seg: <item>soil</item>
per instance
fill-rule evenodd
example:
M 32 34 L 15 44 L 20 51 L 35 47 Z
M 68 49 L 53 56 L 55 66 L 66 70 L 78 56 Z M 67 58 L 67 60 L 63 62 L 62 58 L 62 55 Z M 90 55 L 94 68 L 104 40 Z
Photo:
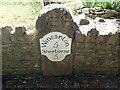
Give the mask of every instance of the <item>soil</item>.
M 116 76 L 100 75 L 94 75 L 82 74 L 84 75 L 74 76 L 60 76 L 62 77 L 54 76 L 47 76 L 31 77 L 17 77 L 3 76 L 2 85 L 2 90 L 6 90 L 6 88 L 11 88 L 12 90 L 18 88 L 25 88 L 29 89 L 27 88 L 32 88 L 32 90 L 38 88 L 116 88 L 114 89 L 120 88 L 120 84 L 119 86 L 120 81 L 120 77 Z

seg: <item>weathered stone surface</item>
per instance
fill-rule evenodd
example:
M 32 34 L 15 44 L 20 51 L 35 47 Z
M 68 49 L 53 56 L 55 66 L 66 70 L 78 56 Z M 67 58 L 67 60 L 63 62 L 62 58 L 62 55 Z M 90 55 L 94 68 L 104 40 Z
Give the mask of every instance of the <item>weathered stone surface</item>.
M 84 14 L 88 15 L 90 12 L 90 8 L 83 8 L 82 11 Z
M 82 9 L 85 8 L 83 5 L 79 5 L 77 6 L 76 6 L 74 10 L 76 13 L 81 14 L 82 13 Z
M 0 89 L 2 89 L 2 39 L 1 28 L 0 29 Z
M 95 29 L 97 28 L 92 28 L 89 32 L 88 30 L 87 36 L 93 39 L 97 39 L 96 38 L 99 34 L 99 32 Z
M 39 33 L 39 37 L 41 38 L 42 37 L 46 34 L 50 32 L 56 31 L 57 32 L 63 32 L 61 33 L 66 34 L 70 37 L 73 38 L 74 36 L 73 23 L 74 25 L 72 18 L 71 13 L 69 13 L 68 9 L 64 5 L 60 5 L 54 4 L 56 5 L 49 5 L 44 8 L 43 9 L 40 14 L 37 20 L 36 25 L 37 33 Z M 64 27 L 66 28 L 63 28 Z
M 66 56 L 65 60 L 64 60 L 60 62 L 51 62 L 50 59 L 49 61 L 47 57 L 43 57 L 41 58 L 42 60 L 42 69 L 43 75 L 49 75 L 49 76 L 53 75 L 57 76 L 68 75 L 72 75 L 73 71 L 73 62 L 72 64 L 73 60 L 73 56 L 71 55 L 67 56 Z
M 103 19 L 99 19 L 99 22 L 105 22 L 105 20 Z
M 98 12 L 102 12 L 104 10 L 100 7 L 95 7 L 95 11 Z
M 107 10 L 106 13 L 107 15 L 111 15 L 112 16 L 116 14 L 117 14 L 119 13 L 114 10 Z
M 119 17 L 116 17 L 120 15 L 119 12 L 118 10 L 118 12 L 114 10 L 106 10 L 104 15 L 99 16 L 103 18 L 113 18 L 114 20 L 115 17 L 119 19 Z
M 37 48 L 35 46 L 34 42 L 31 41 L 29 36 L 26 33 L 25 35 L 25 30 L 27 30 L 23 27 L 22 26 L 20 27 L 15 28 L 15 32 L 11 34 L 11 32 L 9 32 L 13 29 L 12 28 L 7 26 L 8 27 L 3 27 L 2 30 L 2 69 L 3 73 L 1 74 L 6 75 L 27 75 L 31 76 L 39 74 L 41 74 L 40 62 L 38 61 L 39 59 L 39 55 L 40 55 Z M 33 75 L 30 73 L 34 73 Z
M 118 55 L 118 50 L 119 50 L 118 46 L 119 38 L 118 34 L 104 35 L 99 35 L 99 32 L 95 30 L 97 29 L 92 29 L 92 30 L 88 32 L 87 36 L 81 35 L 82 36 L 77 35 L 75 39 L 74 44 L 75 45 L 74 48 L 74 74 L 77 75 L 81 74 L 82 73 L 90 73 L 97 74 L 95 73 L 101 74 L 105 74 L 114 75 L 118 74 L 118 68 L 119 70 L 118 63 L 119 62 Z
M 5 44 L 10 43 L 11 39 L 11 34 L 10 33 L 12 30 L 13 29 L 9 26 L 5 26 L 7 27 L 2 28 L 2 44 L 3 44 L 7 43 Z
M 79 24 L 82 25 L 88 25 L 90 23 L 89 20 L 85 19 L 81 19 Z
M 73 38 L 71 39 L 73 40 L 75 32 L 74 31 L 74 23 L 72 19 L 71 13 L 69 11 L 66 7 L 67 6 L 62 5 L 54 4 L 53 5 L 49 5 L 42 9 L 44 10 L 41 11 L 36 23 L 36 27 L 37 31 L 36 32 L 37 34 L 36 39 L 38 43 L 39 41 L 39 39 L 43 37 L 45 35 L 51 32 L 61 32 L 62 34 L 66 34 L 69 38 Z M 67 56 L 66 57 L 65 59 L 60 62 L 53 62 L 49 60 L 46 56 L 41 55 L 42 65 L 42 69 L 43 75 L 72 75 L 73 71 L 73 62 L 72 64 L 73 60 L 73 56 L 71 51 L 71 54 Z M 39 46 L 39 43 L 38 44 Z
M 104 15 L 105 14 L 102 10 L 101 12 L 95 12 L 95 15 L 100 16 L 100 15 Z

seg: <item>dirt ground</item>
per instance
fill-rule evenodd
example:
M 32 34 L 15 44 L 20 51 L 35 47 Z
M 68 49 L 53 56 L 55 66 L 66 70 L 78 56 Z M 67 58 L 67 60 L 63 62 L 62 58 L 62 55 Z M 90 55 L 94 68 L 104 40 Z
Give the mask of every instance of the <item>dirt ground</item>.
M 6 88 L 12 88 L 10 89 L 21 88 L 32 88 L 32 90 L 38 88 L 107 88 L 111 90 L 111 89 L 116 90 L 119 88 L 120 88 L 120 77 L 116 76 L 100 75 L 94 75 L 82 74 L 84 75 L 76 76 L 60 76 L 62 77 L 55 76 L 47 76 L 31 77 L 15 77 L 3 76 L 2 86 L 3 88 L 1 89 L 6 90 Z

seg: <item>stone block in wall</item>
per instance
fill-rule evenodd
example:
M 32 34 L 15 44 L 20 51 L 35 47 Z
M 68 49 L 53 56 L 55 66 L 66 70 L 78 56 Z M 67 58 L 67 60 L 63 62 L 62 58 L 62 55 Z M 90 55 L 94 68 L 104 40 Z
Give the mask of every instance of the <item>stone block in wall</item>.
M 118 34 L 101 35 L 97 34 L 100 33 L 94 30 L 96 29 L 89 31 L 87 35 L 88 36 L 84 36 L 80 35 L 76 36 L 74 43 L 74 66 L 73 64 L 74 68 L 74 73 L 75 75 L 79 75 L 84 73 L 95 74 L 102 74 L 117 75 L 118 73 L 118 62 L 119 64 L 118 55 L 118 43 L 119 39 Z M 82 45 L 84 45 L 84 49 L 83 47 L 81 48 Z
M 11 42 L 11 34 L 10 33 L 13 29 L 9 26 L 5 26 L 7 27 L 2 28 L 1 32 L 2 38 L 2 44 L 6 44 Z
M 60 62 L 53 62 L 47 59 L 46 57 L 42 58 L 44 61 L 42 61 L 42 69 L 43 75 L 51 75 L 49 76 L 53 75 L 57 76 L 64 75 L 72 75 L 73 71 L 73 63 L 72 59 L 73 61 L 73 56 L 71 55 L 68 57 L 66 56 L 65 60 L 64 60 Z
M 84 73 L 92 73 L 90 74 L 95 73 L 96 66 L 97 68 L 99 66 L 97 60 L 98 56 L 97 58 L 96 51 L 95 52 L 93 48 L 93 50 L 91 49 L 90 49 L 85 48 L 81 50 L 77 53 L 77 49 L 76 51 L 77 55 L 76 53 L 74 56 L 74 73 L 77 75 Z
M 2 28 L 0 28 L 0 43 L 2 43 Z
M 57 4 L 53 4 L 55 5 L 49 5 L 44 7 L 40 13 L 40 14 L 36 22 L 36 30 L 37 28 L 36 33 L 37 33 L 36 35 L 36 39 L 38 43 L 37 46 L 40 47 L 39 40 L 40 39 L 44 37 L 46 35 L 53 32 L 59 32 L 66 35 L 70 38 L 74 39 L 74 24 L 71 13 L 69 11 L 66 6 Z M 56 62 L 58 61 L 54 62 L 49 60 L 48 57 L 41 55 L 42 65 L 42 71 L 43 75 L 57 75 L 55 76 L 64 75 L 72 75 L 73 71 L 73 57 L 72 53 L 74 52 L 71 52 L 71 54 L 66 56 L 62 61 Z M 60 47 L 64 46 L 65 45 L 60 45 Z M 71 47 L 72 49 L 72 46 Z
M 40 55 L 37 48 L 36 49 L 34 42 L 33 43 L 31 39 L 30 40 L 30 36 L 28 36 L 25 32 L 26 30 L 24 26 L 17 27 L 15 28 L 15 32 L 13 33 L 11 33 L 12 28 L 7 26 L 8 27 L 3 27 L 2 30 L 2 67 L 3 75 L 25 75 L 32 76 L 38 74 L 40 75 L 41 73 L 41 68 L 39 60 L 40 57 L 38 56 Z M 33 73 L 35 74 L 30 74 Z

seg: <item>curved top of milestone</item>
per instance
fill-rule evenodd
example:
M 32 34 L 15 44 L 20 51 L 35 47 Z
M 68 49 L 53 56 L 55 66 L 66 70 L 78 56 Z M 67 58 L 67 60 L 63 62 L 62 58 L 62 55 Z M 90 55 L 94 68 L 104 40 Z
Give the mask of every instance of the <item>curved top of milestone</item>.
M 74 22 L 72 15 L 72 14 L 69 9 L 68 7 L 63 4 L 52 4 L 45 6 L 40 12 L 40 13 L 36 22 L 36 27 L 37 33 L 39 37 L 37 38 L 41 38 L 45 35 L 51 32 L 60 32 L 67 35 L 69 36 L 67 37 L 74 38 L 75 31 L 74 28 L 75 27 Z
M 70 13 L 71 16 L 73 16 L 70 9 L 65 5 L 63 4 L 50 4 L 46 6 L 41 10 L 39 15 L 41 16 L 42 15 L 46 13 L 55 9 L 58 9 L 63 10 L 63 9 L 69 13 Z

